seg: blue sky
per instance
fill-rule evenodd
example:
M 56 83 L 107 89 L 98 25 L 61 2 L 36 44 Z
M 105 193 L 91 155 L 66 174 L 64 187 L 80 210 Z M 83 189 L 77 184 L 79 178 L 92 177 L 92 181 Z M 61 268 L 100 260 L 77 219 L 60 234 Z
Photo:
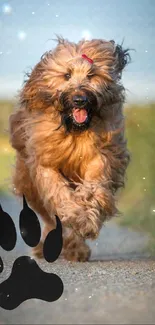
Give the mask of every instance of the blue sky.
M 39 60 L 41 55 L 46 51 L 52 48 L 55 44 L 51 39 L 55 37 L 55 34 L 59 34 L 68 39 L 75 42 L 79 40 L 83 37 L 92 38 L 114 39 L 117 43 L 121 43 L 124 38 L 124 47 L 134 48 L 136 51 L 131 52 L 132 58 L 132 62 L 126 69 L 124 73 L 123 80 L 127 90 L 127 101 L 149 101 L 155 99 L 155 0 L 132 0 L 128 1 L 122 0 L 24 0 L 14 0 L 6 1 L 0 0 L 0 97 L 11 97 L 15 95 L 22 85 L 24 74 L 29 68 L 34 66 Z

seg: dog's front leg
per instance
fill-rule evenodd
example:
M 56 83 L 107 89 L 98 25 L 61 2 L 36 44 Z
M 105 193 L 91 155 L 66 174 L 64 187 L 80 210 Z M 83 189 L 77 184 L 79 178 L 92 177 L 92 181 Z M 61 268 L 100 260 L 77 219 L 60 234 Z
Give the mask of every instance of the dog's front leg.
M 78 208 L 78 204 L 76 204 L 74 199 L 73 196 L 73 189 L 71 189 L 68 182 L 62 175 L 59 171 L 44 167 L 40 165 L 36 168 L 35 175 L 32 172 L 32 176 L 35 181 L 38 192 L 43 202 L 45 208 L 49 214 L 50 215 L 56 214 L 61 218 L 63 218 L 64 214 L 69 208 L 72 205 L 73 208 Z
M 117 213 L 117 209 L 115 205 L 115 199 L 113 193 L 111 189 L 110 182 L 108 181 L 104 172 L 104 164 L 100 157 L 95 157 L 89 165 L 84 177 L 83 183 L 78 185 L 76 189 L 75 194 L 76 201 L 86 212 L 87 222 L 86 227 L 82 227 L 80 230 L 81 235 L 84 237 L 88 237 L 92 239 L 96 237 L 98 234 L 104 220 L 113 216 Z M 92 230 L 91 224 L 93 224 L 93 228 Z
M 45 208 L 48 213 L 51 217 L 56 213 L 60 218 L 64 226 L 70 227 L 78 231 L 83 225 L 83 220 L 86 224 L 86 213 L 84 209 L 75 199 L 74 190 L 70 186 L 69 182 L 65 179 L 59 171 L 44 167 L 39 165 L 34 172 L 32 171 L 31 175 L 36 185 L 39 194 Z
M 86 238 L 95 238 L 98 234 L 99 230 L 101 226 L 101 222 L 99 216 L 99 207 L 98 202 L 96 206 L 91 201 L 87 201 L 88 204 L 84 205 L 82 201 L 77 199 L 77 194 L 70 186 L 67 180 L 57 171 L 49 168 L 45 168 L 39 165 L 35 170 L 35 176 L 33 173 L 31 174 L 35 182 L 39 194 L 44 206 L 48 213 L 52 217 L 55 213 L 59 216 L 64 226 L 70 227 L 75 231 L 77 235 L 81 236 L 85 239 Z M 90 209 L 87 208 L 90 203 Z

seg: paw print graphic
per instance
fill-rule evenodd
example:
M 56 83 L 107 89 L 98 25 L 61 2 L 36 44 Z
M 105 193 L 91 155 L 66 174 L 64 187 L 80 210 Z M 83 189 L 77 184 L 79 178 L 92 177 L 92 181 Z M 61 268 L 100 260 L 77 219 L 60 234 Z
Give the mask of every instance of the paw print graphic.
M 9 278 L 0 284 L 0 307 L 1 307 L 7 310 L 12 310 L 19 306 L 23 302 L 29 299 L 35 298 L 50 302 L 57 300 L 60 298 L 63 292 L 63 283 L 61 279 L 58 275 L 51 273 L 47 273 L 40 269 L 36 261 L 29 256 L 19 256 L 14 263 Z M 23 195 L 23 209 L 20 214 L 19 219 L 19 223 L 20 233 L 24 241 L 28 246 L 33 247 L 37 246 L 41 237 L 41 227 L 37 216 L 34 212 L 27 204 L 25 197 Z M 45 240 L 43 250 L 45 260 L 51 263 L 58 259 L 61 252 L 63 243 L 62 234 L 62 227 L 59 219 L 56 215 L 56 222 L 57 224 L 56 229 L 51 230 L 48 234 Z M 17 237 L 16 229 L 13 221 L 9 214 L 4 211 L 0 204 L 0 246 L 6 251 L 10 251 L 15 248 Z M 4 267 L 2 259 L 0 256 L 0 273 L 3 271 Z

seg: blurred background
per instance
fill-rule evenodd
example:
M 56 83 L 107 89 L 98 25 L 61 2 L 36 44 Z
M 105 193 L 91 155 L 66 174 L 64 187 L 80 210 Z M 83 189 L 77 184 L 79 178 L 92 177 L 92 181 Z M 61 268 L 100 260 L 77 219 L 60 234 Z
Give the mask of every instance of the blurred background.
M 10 185 L 11 167 L 14 162 L 14 153 L 9 144 L 7 131 L 9 114 L 11 113 L 18 98 L 18 92 L 22 86 L 25 73 L 38 62 L 42 54 L 55 46 L 54 38 L 56 34 L 75 42 L 82 38 L 89 39 L 94 38 L 113 39 L 120 44 L 124 40 L 124 46 L 136 50 L 131 52 L 132 62 L 126 68 L 123 78 L 127 96 L 124 111 L 126 118 L 126 135 L 128 139 L 128 146 L 132 156 L 132 160 L 128 169 L 126 187 L 119 195 L 119 207 L 123 216 L 118 220 L 121 225 L 125 225 L 134 229 L 148 233 L 150 237 L 150 252 L 155 255 L 155 148 L 155 42 L 155 0 L 132 0 L 128 1 L 118 0 L 107 1 L 103 0 L 90 1 L 52 0 L 14 0 L 6 1 L 0 0 L 0 196 L 10 196 Z

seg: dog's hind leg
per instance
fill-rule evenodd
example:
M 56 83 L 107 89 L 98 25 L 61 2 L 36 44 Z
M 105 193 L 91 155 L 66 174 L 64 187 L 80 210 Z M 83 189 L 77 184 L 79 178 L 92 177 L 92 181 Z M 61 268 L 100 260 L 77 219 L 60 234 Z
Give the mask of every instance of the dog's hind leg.
M 31 253 L 32 251 L 32 255 L 40 259 L 43 258 L 44 258 L 43 253 L 43 245 L 46 238 L 49 232 L 55 228 L 56 227 L 56 223 L 52 218 L 50 224 L 44 224 L 44 226 L 41 239 L 39 243 L 36 247 L 32 248 Z M 51 248 L 52 250 L 52 247 Z
M 50 231 L 55 228 L 56 223 L 54 215 L 50 216 L 44 207 L 42 201 L 39 196 L 37 190 L 32 181 L 29 174 L 29 171 L 24 161 L 20 155 L 19 153 L 17 156 L 16 163 L 13 170 L 11 192 L 12 190 L 13 194 L 20 198 L 22 203 L 23 199 L 23 195 L 25 195 L 26 199 L 27 202 L 31 209 L 36 212 L 40 216 L 43 223 L 45 225 L 42 233 L 42 237 L 39 243 L 36 247 L 32 249 L 32 255 L 34 255 L 39 258 L 43 258 L 43 243 L 49 231 Z

